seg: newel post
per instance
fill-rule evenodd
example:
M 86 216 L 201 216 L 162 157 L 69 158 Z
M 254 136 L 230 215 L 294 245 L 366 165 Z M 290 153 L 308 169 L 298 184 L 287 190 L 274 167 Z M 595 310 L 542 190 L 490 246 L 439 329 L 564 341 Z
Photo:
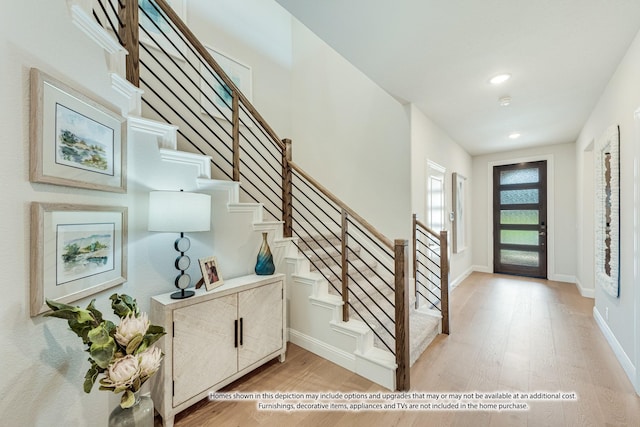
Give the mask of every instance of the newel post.
M 399 391 L 405 391 L 410 389 L 410 366 L 409 313 L 408 254 L 408 244 L 407 240 L 396 239 L 394 243 L 395 275 L 395 305 L 396 313 L 395 336 L 396 362 L 397 366 L 396 375 L 396 389 Z
M 449 268 L 448 249 L 447 230 L 440 231 L 440 253 L 441 285 L 441 301 L 442 323 L 442 334 L 449 334 Z
M 139 27 L 138 4 L 138 0 L 123 0 L 118 2 L 119 6 L 118 12 L 121 25 L 119 29 L 119 35 L 125 48 L 128 52 L 126 59 L 126 76 L 128 81 L 139 88 Z
M 282 204 L 283 226 L 283 237 L 292 237 L 293 233 L 292 228 L 293 224 L 292 215 L 292 170 L 290 164 L 292 160 L 292 143 L 291 139 L 283 139 L 284 148 L 282 151 L 282 177 L 283 181 L 282 190 Z

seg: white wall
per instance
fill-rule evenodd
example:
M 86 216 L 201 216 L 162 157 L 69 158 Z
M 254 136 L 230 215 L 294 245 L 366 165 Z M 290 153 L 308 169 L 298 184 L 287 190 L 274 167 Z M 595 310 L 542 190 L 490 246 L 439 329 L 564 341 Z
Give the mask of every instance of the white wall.
M 445 193 L 445 212 L 453 211 L 452 188 L 452 173 L 455 172 L 467 177 L 467 189 L 471 189 L 472 177 L 472 159 L 470 155 L 427 117 L 415 105 L 411 104 L 406 107 L 411 119 L 411 170 L 412 184 L 411 188 L 412 202 L 412 211 L 424 222 L 426 215 L 426 177 L 427 161 L 430 160 L 446 168 Z M 472 242 L 470 209 L 466 209 L 465 222 L 467 248 L 459 253 L 451 253 L 450 264 L 450 283 L 456 284 L 469 273 L 472 265 Z M 470 201 L 471 194 L 469 190 L 466 196 L 467 206 L 471 207 Z M 448 222 L 449 235 L 451 236 L 452 223 Z
M 107 101 L 115 102 L 106 71 L 104 54 L 71 23 L 64 0 L 48 1 L 25 0 L 20 2 L 4 2 L 0 21 L 0 81 L 2 85 L 0 100 L 0 117 L 2 153 L 0 157 L 0 185 L 2 189 L 1 230 L 5 242 L 0 249 L 0 275 L 5 278 L 2 285 L 3 301 L 0 307 L 0 339 L 4 344 L 0 351 L 0 411 L 5 425 L 88 425 L 95 420 L 105 420 L 111 407 L 105 392 L 94 392 L 86 396 L 82 390 L 83 377 L 89 365 L 80 340 L 69 332 L 65 322 L 54 319 L 29 318 L 30 256 L 29 206 L 32 201 L 124 205 L 127 197 L 123 195 L 30 183 L 28 178 L 29 156 L 29 67 L 36 67 L 79 88 L 91 87 L 91 91 Z M 98 305 L 105 306 L 109 293 L 104 291 L 98 298 Z
M 528 161 L 548 159 L 548 180 L 553 179 L 548 184 L 548 279 L 574 282 L 576 274 L 576 222 L 575 145 L 571 143 L 478 156 L 473 158 L 472 209 L 473 209 L 472 228 L 473 263 L 475 270 L 493 272 L 492 238 L 491 207 L 492 181 L 489 177 L 490 169 L 493 165 L 500 164 L 516 163 L 523 160 Z
M 620 126 L 620 217 L 620 298 L 613 298 L 599 288 L 595 289 L 595 310 L 596 317 L 604 320 L 603 328 L 627 373 L 633 378 L 639 362 L 640 314 L 639 285 L 637 271 L 638 254 L 634 248 L 637 243 L 637 217 L 638 207 L 636 199 L 638 182 L 637 168 L 638 154 L 637 148 L 640 143 L 639 126 L 634 121 L 634 114 L 640 107 L 640 36 L 638 34 L 624 57 L 584 126 L 576 143 L 577 173 L 577 180 L 585 179 L 578 193 L 577 206 L 581 207 L 593 203 L 593 189 L 589 183 L 593 181 L 593 168 L 585 151 L 592 142 L 598 139 L 608 126 L 616 124 Z M 593 286 L 593 245 L 578 245 L 579 256 L 585 260 L 577 273 L 580 280 Z M 581 235 L 594 235 L 593 219 L 586 215 L 578 215 L 578 224 Z M 636 389 L 640 392 L 640 381 L 637 380 Z M 608 310 L 608 321 L 605 314 Z M 590 265 L 586 260 L 592 260 Z
M 293 61 L 292 84 L 292 118 L 293 160 L 389 238 L 410 238 L 411 211 L 410 190 L 410 142 L 409 119 L 401 105 L 293 17 Z
M 41 202 L 127 206 L 129 211 L 128 280 L 125 284 L 94 295 L 97 307 L 114 321 L 108 298 L 113 292 L 126 293 L 137 298 L 142 310 L 148 311 L 150 296 L 174 290 L 173 281 L 175 252 L 172 247 L 175 235 L 146 232 L 148 191 L 152 189 L 176 189 L 195 190 L 196 167 L 160 162 L 155 138 L 131 132 L 128 147 L 128 193 L 124 194 L 93 191 L 29 182 L 29 68 L 36 67 L 77 89 L 90 94 L 112 108 L 123 99 L 112 90 L 103 51 L 71 22 L 65 0 L 46 1 L 27 0 L 5 4 L 0 19 L 0 78 L 3 86 L 0 101 L 0 117 L 2 152 L 0 159 L 0 185 L 3 197 L 0 209 L 0 228 L 6 243 L 0 247 L 0 274 L 5 277 L 0 315 L 2 321 L 0 359 L 0 411 L 3 425 L 24 426 L 77 425 L 106 425 L 109 413 L 120 400 L 112 393 L 95 390 L 88 395 L 83 392 L 82 385 L 88 365 L 81 341 L 69 331 L 65 321 L 41 317 L 31 318 L 29 312 L 30 290 L 30 231 L 29 210 L 32 202 Z M 216 254 L 224 279 L 252 272 L 261 239 L 260 233 L 252 232 L 252 214 L 230 214 L 226 211 L 227 193 L 211 190 L 213 198 L 213 220 L 211 232 L 190 235 L 192 241 L 190 274 L 196 281 L 200 276 L 196 259 Z M 268 88 L 255 91 L 259 100 L 270 99 L 269 75 L 285 89 L 290 86 L 281 76 L 287 62 L 265 59 L 258 61 L 259 55 L 248 55 L 248 61 L 256 61 L 255 71 L 260 73 L 260 85 Z M 263 102 L 275 121 L 287 132 L 289 100 L 277 100 Z M 290 49 L 290 42 L 285 35 L 280 49 Z M 73 303 L 86 307 L 90 297 Z
M 291 131 L 291 72 L 292 58 L 291 48 L 292 42 L 291 15 L 275 1 L 253 0 L 209 0 L 188 2 L 186 21 L 189 27 L 203 44 L 227 55 L 252 69 L 253 104 L 281 138 L 289 138 Z

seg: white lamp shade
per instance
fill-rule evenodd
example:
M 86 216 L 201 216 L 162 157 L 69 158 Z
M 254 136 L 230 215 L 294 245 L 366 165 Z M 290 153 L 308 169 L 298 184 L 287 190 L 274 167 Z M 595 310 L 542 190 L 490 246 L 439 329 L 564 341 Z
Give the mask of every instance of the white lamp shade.
M 190 232 L 209 231 L 211 222 L 211 196 L 205 194 L 184 192 L 180 191 L 154 191 L 149 193 L 149 204 L 148 231 L 169 232 Z

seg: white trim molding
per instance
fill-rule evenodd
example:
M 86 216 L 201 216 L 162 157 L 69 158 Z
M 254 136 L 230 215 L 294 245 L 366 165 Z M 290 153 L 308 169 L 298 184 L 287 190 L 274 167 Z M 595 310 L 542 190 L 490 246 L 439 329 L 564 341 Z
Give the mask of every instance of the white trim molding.
M 636 149 L 634 163 L 634 213 L 633 217 L 634 243 L 634 281 L 635 305 L 634 309 L 635 315 L 634 330 L 636 375 L 634 384 L 637 395 L 640 395 L 640 273 L 639 269 L 640 257 L 640 163 L 640 107 L 634 113 L 636 133 L 636 140 L 634 145 Z
M 588 288 L 584 287 L 578 278 L 576 278 L 575 281 L 576 286 L 581 296 L 594 299 L 595 297 L 595 290 L 592 288 Z
M 636 368 L 620 344 L 615 337 L 615 336 L 595 306 L 593 307 L 593 315 L 595 320 L 610 346 L 619 362 L 630 380 L 633 385 L 636 378 Z

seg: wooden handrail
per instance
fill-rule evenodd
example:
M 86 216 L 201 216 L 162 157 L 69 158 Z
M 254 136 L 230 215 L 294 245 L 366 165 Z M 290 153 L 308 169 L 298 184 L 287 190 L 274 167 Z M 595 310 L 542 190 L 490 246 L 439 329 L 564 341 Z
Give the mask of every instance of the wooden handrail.
M 420 227 L 424 229 L 429 233 L 435 237 L 435 238 L 440 239 L 440 234 L 427 226 L 420 221 L 416 218 L 415 220 L 415 224 L 419 225 Z
M 348 214 L 361 224 L 364 228 L 389 249 L 393 251 L 394 249 L 394 245 L 392 241 L 384 235 L 347 205 L 317 181 L 310 176 L 301 168 L 293 162 L 289 162 L 290 167 L 316 188 L 341 209 L 345 210 Z
M 267 132 L 275 144 L 283 151 L 285 148 L 281 140 L 242 92 L 237 87 L 233 81 L 228 77 L 226 73 L 215 60 L 212 56 L 177 14 L 165 0 L 153 0 L 160 7 L 167 17 L 176 27 L 207 63 L 232 91 L 238 94 L 239 101 L 246 107 L 248 111 Z
M 350 220 L 362 227 L 368 238 L 382 249 L 387 248 L 394 262 L 395 306 L 395 348 L 397 366 L 396 375 L 396 390 L 408 390 L 410 366 L 409 337 L 408 279 L 407 240 L 392 241 L 292 161 L 290 140 L 281 140 L 276 133 L 216 61 L 204 46 L 165 0 L 154 0 L 154 2 L 172 24 L 177 32 L 192 48 L 231 91 L 232 99 L 231 107 L 233 180 L 240 181 L 240 115 L 241 105 L 265 132 L 266 140 L 270 140 L 280 150 L 282 173 L 282 197 L 283 233 L 284 237 L 293 237 L 292 198 L 292 181 L 293 171 L 337 206 L 341 210 L 342 222 L 342 268 L 343 320 L 347 322 L 349 315 L 348 224 Z M 140 82 L 139 63 L 138 0 L 124 0 L 120 3 L 119 16 L 123 24 L 119 32 L 127 50 L 130 54 L 127 59 L 127 78 L 138 87 Z

